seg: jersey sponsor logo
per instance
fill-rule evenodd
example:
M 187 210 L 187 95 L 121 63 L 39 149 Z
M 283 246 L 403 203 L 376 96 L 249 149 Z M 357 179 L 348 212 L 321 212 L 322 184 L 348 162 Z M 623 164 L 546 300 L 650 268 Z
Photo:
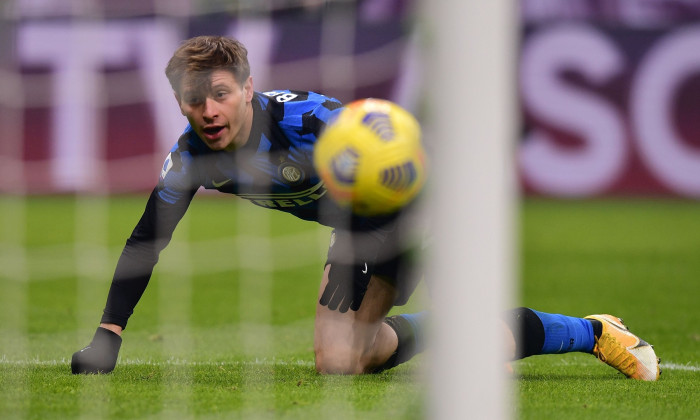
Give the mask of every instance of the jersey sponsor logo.
M 302 182 L 304 178 L 304 172 L 300 166 L 289 162 L 286 162 L 279 166 L 278 170 L 279 174 L 286 183 L 290 185 L 296 185 Z
M 276 209 L 296 207 L 304 206 L 315 202 L 325 195 L 327 191 L 322 181 L 306 190 L 300 192 L 275 194 L 271 193 L 265 194 L 253 194 L 239 193 L 238 196 L 248 200 L 257 205 L 263 207 Z

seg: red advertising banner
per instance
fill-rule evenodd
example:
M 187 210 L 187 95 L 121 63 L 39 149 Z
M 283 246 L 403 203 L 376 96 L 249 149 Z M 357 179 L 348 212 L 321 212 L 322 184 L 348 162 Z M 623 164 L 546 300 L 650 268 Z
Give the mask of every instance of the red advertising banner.
M 610 2 L 576 1 L 563 8 L 562 2 L 522 1 L 524 27 L 518 72 L 524 131 L 519 150 L 519 168 L 525 192 L 566 197 L 585 197 L 614 194 L 629 195 L 671 195 L 700 198 L 700 46 L 700 4 L 670 1 Z
M 168 60 L 181 41 L 200 34 L 218 34 L 237 38 L 247 46 L 255 90 L 262 92 L 277 89 L 308 90 L 319 92 L 347 102 L 360 97 L 390 98 L 397 101 L 407 101 L 404 84 L 418 85 L 406 79 L 411 73 L 401 71 L 412 58 L 408 1 L 312 2 L 307 6 L 289 6 L 257 10 L 225 10 L 214 13 L 199 13 L 189 2 L 139 2 L 128 0 L 113 9 L 107 1 L 99 12 L 68 7 L 34 7 L 35 2 L 18 0 L 13 16 L 0 16 L 0 131 L 0 192 L 40 193 L 77 192 L 111 193 L 150 189 L 155 185 L 163 160 L 186 126 L 164 72 Z
M 162 70 L 179 41 L 198 34 L 220 34 L 239 38 L 248 46 L 255 90 L 289 89 L 314 90 L 346 101 L 369 96 L 391 99 L 412 110 L 420 110 L 420 93 L 429 88 L 431 77 L 420 58 L 421 44 L 412 24 L 417 18 L 410 1 L 392 0 L 336 1 L 334 7 L 300 6 L 276 10 L 209 13 L 192 10 L 188 2 L 126 1 L 113 10 L 110 2 L 104 2 L 102 13 L 76 16 L 74 8 L 36 7 L 36 2 L 18 1 L 13 15 L 2 16 L 0 42 L 0 192 L 118 192 L 151 189 L 163 159 L 186 125 Z M 603 195 L 664 195 L 700 198 L 700 3 L 680 0 L 570 0 L 520 0 L 522 27 L 517 73 L 522 122 L 516 164 L 525 193 L 562 197 L 591 197 Z

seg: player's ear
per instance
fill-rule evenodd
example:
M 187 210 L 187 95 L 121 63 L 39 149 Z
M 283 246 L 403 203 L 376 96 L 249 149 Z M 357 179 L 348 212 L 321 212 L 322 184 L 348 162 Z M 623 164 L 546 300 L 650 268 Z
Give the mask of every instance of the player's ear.
M 254 94 L 253 81 L 252 76 L 249 76 L 247 80 L 244 82 L 243 87 L 246 102 L 251 102 Z

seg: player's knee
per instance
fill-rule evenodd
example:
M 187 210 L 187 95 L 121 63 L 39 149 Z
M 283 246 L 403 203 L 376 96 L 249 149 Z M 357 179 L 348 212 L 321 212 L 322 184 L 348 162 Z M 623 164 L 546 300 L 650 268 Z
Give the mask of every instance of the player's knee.
M 358 374 L 365 373 L 367 368 L 360 354 L 350 349 L 339 348 L 319 348 L 315 349 L 315 366 L 318 373 L 323 374 L 353 375 Z

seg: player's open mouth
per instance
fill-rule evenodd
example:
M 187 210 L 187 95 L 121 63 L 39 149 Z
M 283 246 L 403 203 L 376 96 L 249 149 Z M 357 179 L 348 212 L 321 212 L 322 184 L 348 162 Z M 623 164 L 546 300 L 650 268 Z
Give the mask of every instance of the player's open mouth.
M 211 140 L 218 138 L 220 134 L 223 130 L 225 126 L 208 126 L 203 128 L 203 132 L 208 139 L 213 139 Z

